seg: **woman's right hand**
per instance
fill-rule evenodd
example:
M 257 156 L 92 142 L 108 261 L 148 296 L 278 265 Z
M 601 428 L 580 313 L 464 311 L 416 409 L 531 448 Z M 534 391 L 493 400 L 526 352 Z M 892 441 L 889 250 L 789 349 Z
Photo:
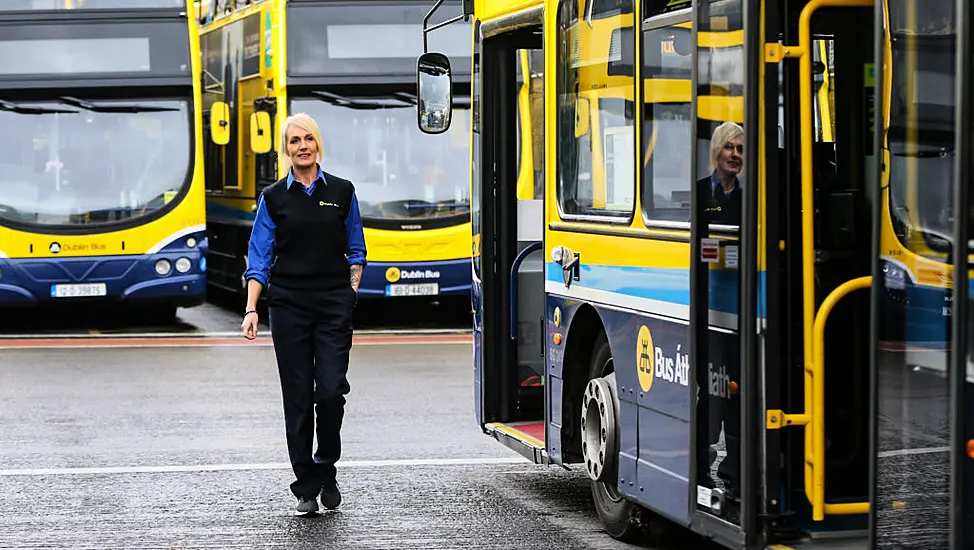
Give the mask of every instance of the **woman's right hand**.
M 245 315 L 241 325 L 243 336 L 249 340 L 252 340 L 256 338 L 258 330 L 258 315 L 255 311 L 245 314 Z

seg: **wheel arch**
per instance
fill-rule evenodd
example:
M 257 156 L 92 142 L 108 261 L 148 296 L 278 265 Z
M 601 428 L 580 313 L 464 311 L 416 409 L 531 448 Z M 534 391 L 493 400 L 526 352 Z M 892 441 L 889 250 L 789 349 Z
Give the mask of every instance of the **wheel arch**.
M 582 401 L 586 385 L 589 381 L 589 368 L 594 346 L 600 334 L 605 332 L 604 322 L 596 308 L 589 304 L 583 304 L 575 312 L 565 339 L 565 357 L 562 368 L 563 380 L 562 409 L 563 426 L 561 431 L 562 457 L 565 464 L 582 462 L 581 445 L 581 421 Z

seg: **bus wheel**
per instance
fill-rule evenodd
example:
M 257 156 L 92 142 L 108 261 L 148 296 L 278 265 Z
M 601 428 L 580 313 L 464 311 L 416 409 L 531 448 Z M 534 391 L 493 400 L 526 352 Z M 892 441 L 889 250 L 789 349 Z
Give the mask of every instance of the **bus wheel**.
M 618 466 L 618 419 L 619 401 L 610 347 L 604 331 L 595 344 L 589 374 L 590 380 L 585 389 L 581 414 L 582 452 L 586 472 L 591 480 L 594 503 L 600 520 L 607 533 L 614 538 L 626 542 L 636 542 L 646 539 L 645 521 L 645 510 L 639 505 L 624 498 L 617 489 Z

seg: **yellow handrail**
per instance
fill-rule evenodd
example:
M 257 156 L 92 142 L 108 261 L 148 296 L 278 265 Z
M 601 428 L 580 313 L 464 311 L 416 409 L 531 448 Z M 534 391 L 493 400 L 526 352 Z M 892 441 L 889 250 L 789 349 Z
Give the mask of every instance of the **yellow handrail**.
M 814 321 L 814 329 L 815 371 L 813 377 L 814 384 L 812 392 L 814 404 L 812 408 L 813 457 L 812 468 L 813 474 L 811 502 L 813 509 L 813 521 L 822 521 L 825 514 L 853 514 L 868 513 L 870 503 L 825 504 L 825 405 L 824 366 L 825 349 L 824 340 L 826 323 L 834 307 L 840 300 L 853 291 L 870 287 L 872 280 L 871 275 L 850 280 L 840 285 L 829 294 L 820 307 Z
M 813 507 L 813 519 L 817 521 L 824 519 L 824 511 L 835 514 L 853 514 L 860 513 L 861 502 L 854 505 L 839 504 L 824 505 L 824 445 L 820 447 L 813 435 L 821 428 L 824 442 L 824 427 L 818 428 L 824 416 L 824 395 L 822 405 L 816 401 L 815 388 L 824 382 L 824 365 L 816 363 L 814 332 L 815 319 L 814 184 L 813 161 L 814 108 L 812 86 L 812 56 L 811 19 L 816 10 L 823 7 L 869 7 L 874 5 L 874 0 L 810 0 L 802 10 L 799 20 L 799 40 L 797 46 L 780 46 L 781 57 L 799 58 L 800 79 L 799 87 L 801 170 L 802 246 L 802 281 L 805 405 L 805 412 L 800 415 L 789 415 L 788 425 L 805 425 L 805 493 Z M 823 495 L 817 506 L 815 480 L 821 479 Z M 834 296 L 844 285 L 832 292 Z M 808 422 L 812 424 L 812 431 L 807 428 Z M 771 51 L 778 49 L 773 45 Z

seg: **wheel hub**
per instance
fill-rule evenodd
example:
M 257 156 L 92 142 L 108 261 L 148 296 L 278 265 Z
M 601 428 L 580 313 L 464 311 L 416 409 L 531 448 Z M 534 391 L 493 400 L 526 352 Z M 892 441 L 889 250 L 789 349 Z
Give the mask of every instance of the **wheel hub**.
M 587 474 L 594 481 L 607 481 L 615 469 L 617 453 L 616 409 L 614 391 L 614 375 L 612 379 L 598 378 L 591 380 L 586 387 L 583 400 L 581 416 L 582 440 L 582 452 Z

